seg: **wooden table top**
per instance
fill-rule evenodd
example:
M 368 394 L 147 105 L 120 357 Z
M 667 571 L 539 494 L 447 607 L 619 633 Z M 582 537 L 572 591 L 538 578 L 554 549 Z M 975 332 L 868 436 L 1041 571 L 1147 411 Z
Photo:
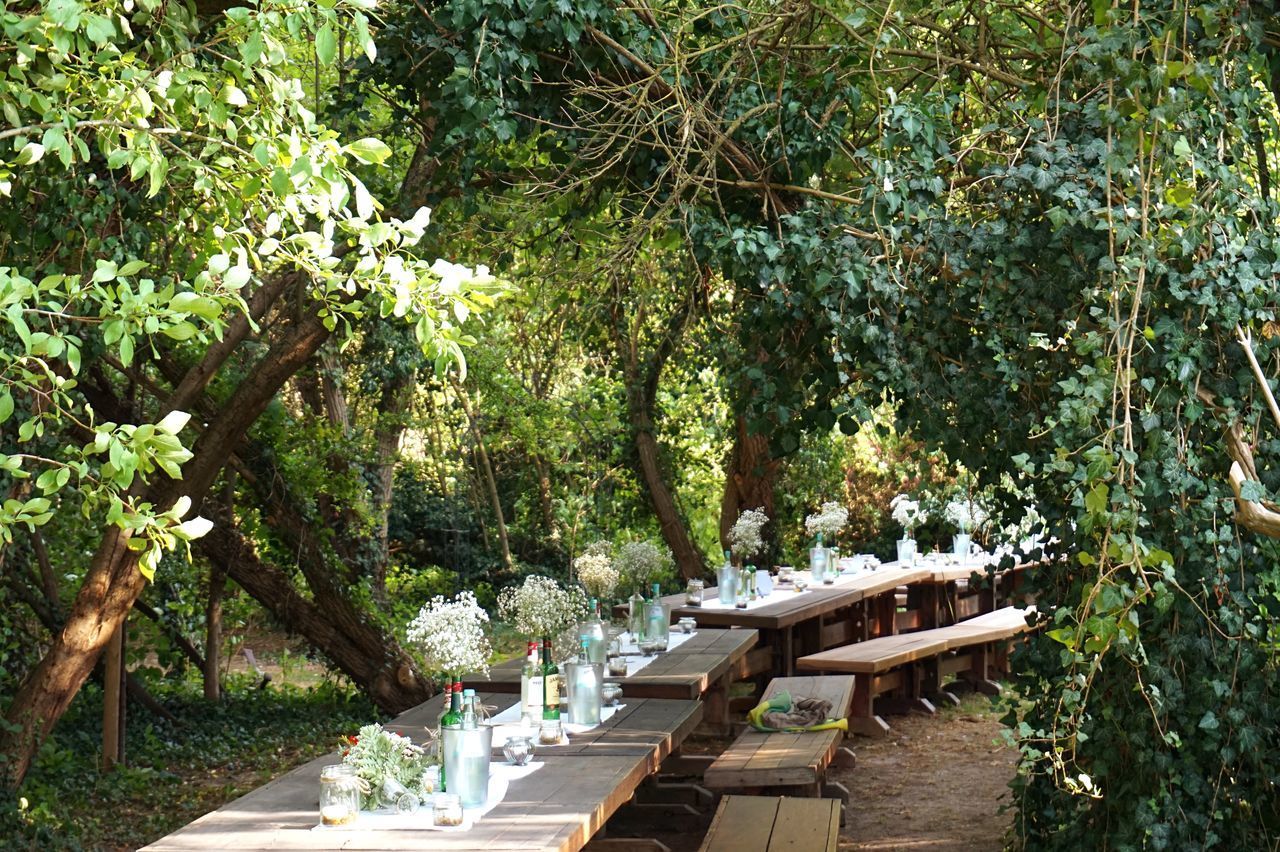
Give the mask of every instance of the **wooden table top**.
M 618 808 L 629 801 L 637 788 L 701 721 L 702 702 L 623 698 L 627 705 L 594 731 L 570 736 L 569 745 L 537 748 L 533 761 L 544 764 L 534 772 L 511 782 L 506 797 L 468 831 L 311 831 L 317 821 L 320 768 L 338 761 L 336 753 L 315 760 L 194 821 L 144 849 L 165 852 L 200 850 L 401 850 L 420 849 L 477 852 L 572 852 L 584 846 Z M 423 741 L 427 725 L 434 726 L 443 698 L 439 696 L 400 715 L 385 727 Z M 518 700 L 517 696 L 486 694 L 480 697 L 500 710 Z
M 729 629 L 699 628 L 689 639 L 670 651 L 663 653 L 633 675 L 625 677 L 608 676 L 607 680 L 622 685 L 625 702 L 629 697 L 648 698 L 696 699 L 708 690 L 712 685 L 757 644 L 758 631 L 750 629 Z M 488 677 L 475 674 L 462 676 L 463 685 L 493 692 L 519 692 L 524 658 L 514 658 L 493 666 Z
M 764 604 L 745 610 L 722 608 L 684 606 L 684 593 L 664 597 L 672 606 L 673 617 L 693 617 L 700 625 L 750 627 L 760 629 L 777 630 L 851 605 L 901 586 L 928 581 L 932 575 L 928 568 L 901 568 L 892 563 L 870 572 L 841 576 L 831 585 L 812 586 L 800 593 L 775 589 Z M 713 588 L 705 590 L 705 600 L 714 601 L 717 591 Z

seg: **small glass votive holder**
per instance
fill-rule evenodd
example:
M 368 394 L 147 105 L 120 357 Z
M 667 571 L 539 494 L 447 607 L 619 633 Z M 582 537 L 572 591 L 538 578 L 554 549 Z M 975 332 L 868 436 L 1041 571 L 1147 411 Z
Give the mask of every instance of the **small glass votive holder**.
M 503 747 L 503 754 L 510 763 L 516 766 L 524 766 L 531 760 L 534 750 L 533 736 L 511 736 Z
M 626 657 L 620 656 L 610 657 L 607 661 L 607 671 L 610 676 L 619 677 L 625 677 L 628 669 L 628 662 Z
M 456 794 L 446 793 L 437 793 L 433 800 L 433 824 L 437 826 L 459 826 L 463 825 L 464 815 L 460 797 Z
M 686 616 L 679 619 L 676 626 L 680 633 L 690 634 L 695 631 L 697 624 L 696 619 Z
M 688 580 L 686 589 L 685 602 L 687 606 L 696 607 L 701 607 L 703 603 L 705 584 L 703 580 L 698 578 Z
M 440 765 L 430 765 L 423 772 L 421 783 L 421 787 L 424 794 L 430 795 L 441 791 L 440 778 Z
M 542 745 L 552 746 L 561 744 L 562 734 L 562 728 L 560 719 L 543 719 L 539 728 L 538 743 Z
M 345 764 L 336 764 L 323 767 L 320 778 L 319 809 L 322 826 L 338 826 L 347 825 L 356 820 L 361 806 L 360 782 L 353 767 Z

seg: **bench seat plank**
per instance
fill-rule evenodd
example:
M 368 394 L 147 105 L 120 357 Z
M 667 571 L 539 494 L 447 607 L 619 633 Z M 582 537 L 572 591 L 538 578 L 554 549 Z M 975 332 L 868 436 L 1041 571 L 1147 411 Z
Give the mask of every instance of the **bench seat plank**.
M 700 848 L 700 852 L 835 852 L 838 843 L 841 802 L 837 799 L 727 795 L 723 797 L 707 834 Z

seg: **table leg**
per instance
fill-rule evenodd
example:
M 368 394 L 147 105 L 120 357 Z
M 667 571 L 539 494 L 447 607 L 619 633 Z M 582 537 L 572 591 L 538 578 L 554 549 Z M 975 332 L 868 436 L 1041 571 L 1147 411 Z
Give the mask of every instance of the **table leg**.
M 882 637 L 896 634 L 896 590 L 890 590 L 877 596 L 874 602 L 877 623 L 876 636 Z
M 782 655 L 781 666 L 784 676 L 792 676 L 794 671 L 794 639 L 793 626 L 788 626 L 782 629 Z

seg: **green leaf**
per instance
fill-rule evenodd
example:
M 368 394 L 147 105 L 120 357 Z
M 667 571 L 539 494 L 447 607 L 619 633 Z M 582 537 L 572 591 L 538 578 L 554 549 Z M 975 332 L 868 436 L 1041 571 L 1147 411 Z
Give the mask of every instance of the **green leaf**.
M 38 143 L 32 142 L 23 147 L 19 152 L 15 163 L 20 166 L 33 164 L 41 159 L 45 153 L 45 149 L 43 145 Z
M 363 163 L 370 164 L 381 164 L 390 156 L 391 150 L 386 144 L 375 138 L 366 137 L 346 145 L 344 150 Z
M 318 61 L 325 66 L 331 65 L 335 61 L 337 50 L 337 40 L 332 26 L 327 23 L 315 34 L 315 48 Z
M 12 414 L 15 408 L 13 399 L 10 392 L 6 391 L 0 392 L 0 424 L 3 424 Z

